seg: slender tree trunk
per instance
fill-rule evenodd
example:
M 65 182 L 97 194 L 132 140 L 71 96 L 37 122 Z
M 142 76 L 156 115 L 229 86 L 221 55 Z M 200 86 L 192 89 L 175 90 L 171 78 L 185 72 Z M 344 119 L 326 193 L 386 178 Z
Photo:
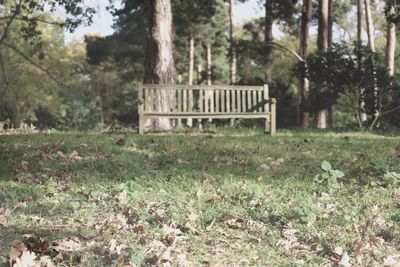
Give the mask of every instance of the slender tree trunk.
M 211 47 L 211 43 L 207 44 L 207 85 L 212 85 L 212 60 Z
M 359 70 L 361 73 L 361 59 L 362 57 L 360 49 L 362 44 L 363 21 L 363 4 L 364 0 L 357 0 L 357 43 L 359 51 L 358 54 Z M 357 112 L 358 120 L 360 124 L 360 127 L 362 127 L 362 124 L 367 120 L 367 116 L 365 112 L 365 103 L 363 99 L 364 90 L 362 87 L 359 92 L 360 98 L 359 96 Z
M 388 20 L 387 23 L 387 31 L 386 42 L 387 40 L 386 47 L 386 66 L 388 70 L 388 74 L 391 76 L 395 75 L 394 74 L 394 63 L 395 65 L 394 59 L 395 55 L 396 35 L 396 26 L 392 21 Z M 389 15 L 394 15 L 395 11 L 392 3 L 389 8 Z
M 230 30 L 230 84 L 232 85 L 236 84 L 237 63 L 236 54 L 235 40 L 234 29 L 234 10 L 235 0 L 230 0 L 229 5 L 229 10 Z M 230 122 L 230 126 L 233 127 L 235 123 L 235 119 L 231 119 Z
M 373 52 L 375 52 L 375 45 L 374 30 L 375 32 L 371 11 L 371 5 L 370 0 L 365 0 L 365 4 L 366 22 L 367 26 L 368 44 L 369 49 Z M 376 71 L 374 68 L 373 73 L 374 78 L 373 76 L 374 87 L 373 91 L 374 103 L 374 117 L 377 117 L 378 115 L 377 95 L 378 93 L 376 73 Z
M 312 17 L 312 0 L 303 0 L 302 12 L 301 25 L 300 52 L 300 56 L 304 59 L 308 57 L 309 39 L 309 34 Z M 307 101 L 309 92 L 309 81 L 306 77 L 299 80 L 299 90 L 298 94 L 299 98 L 298 109 L 298 121 L 304 129 L 309 127 L 309 112 L 305 110 L 305 105 Z
M 202 81 L 203 78 L 202 77 L 203 68 L 202 64 L 199 63 L 197 66 L 197 84 L 199 84 L 200 85 Z
M 357 0 L 357 44 L 360 45 L 362 44 L 362 40 L 363 20 L 363 0 Z
M 211 43 L 207 44 L 207 85 L 210 86 L 212 85 L 212 58 L 211 47 Z M 211 97 L 210 92 L 206 91 L 205 95 L 206 99 L 206 102 L 209 103 L 211 102 Z M 212 119 L 208 119 L 209 122 L 212 122 Z M 207 104 L 206 106 L 208 106 Z
M 334 19 L 333 0 L 329 0 L 328 15 L 328 48 L 331 48 L 333 43 L 333 29 Z M 335 126 L 335 117 L 334 115 L 335 109 L 334 105 L 330 105 L 328 108 L 328 127 L 330 128 L 334 128 Z
M 236 62 L 235 40 L 234 29 L 234 21 L 233 23 L 234 15 L 234 1 L 236 0 L 230 0 L 229 10 L 230 28 L 230 64 L 231 62 L 230 69 L 230 82 L 232 85 L 236 83 L 236 73 L 237 69 Z
M 274 41 L 272 26 L 273 28 L 273 0 L 265 0 L 265 29 L 266 55 L 266 68 L 265 72 L 266 76 L 266 81 L 268 84 L 271 83 L 272 79 L 272 49 L 269 45 L 269 43 Z
M 190 86 L 193 85 L 193 81 L 194 65 L 194 39 L 191 35 L 190 37 L 189 42 L 189 72 L 188 83 Z M 188 127 L 192 127 L 193 125 L 193 120 L 189 118 L 187 121 L 187 125 Z M 189 99 L 193 99 L 193 91 L 189 90 Z M 189 110 L 190 112 L 193 110 Z M 188 107 L 191 108 L 193 107 Z
M 194 38 L 192 37 L 190 37 L 189 44 L 189 68 L 188 81 L 189 85 L 193 85 L 193 81 L 194 65 Z
M 172 25 L 172 19 L 171 4 L 170 0 L 148 0 L 147 3 L 149 28 L 147 40 L 146 53 L 145 76 L 144 83 L 149 84 L 170 84 L 173 80 L 174 65 L 173 58 Z M 162 129 L 164 130 L 172 128 L 171 121 L 165 118 L 159 118 L 145 124 L 148 127 L 154 129 Z M 159 111 L 168 111 L 168 96 L 166 92 L 160 92 L 156 97 Z
M 327 51 L 328 45 L 328 20 L 329 8 L 329 4 L 328 0 L 319 0 L 319 8 L 318 31 L 318 36 L 317 45 L 319 51 Z M 318 111 L 316 116 L 317 128 L 324 129 L 327 127 L 326 119 L 327 111 L 326 109 L 321 109 L 323 110 Z M 317 84 L 318 89 L 322 92 L 327 89 L 324 87 L 327 85 L 322 81 Z
M 375 52 L 375 45 L 374 30 L 374 26 L 373 24 L 371 11 L 370 0 L 365 0 L 365 6 L 366 20 L 367 28 L 368 42 L 368 46 L 371 50 L 371 51 Z

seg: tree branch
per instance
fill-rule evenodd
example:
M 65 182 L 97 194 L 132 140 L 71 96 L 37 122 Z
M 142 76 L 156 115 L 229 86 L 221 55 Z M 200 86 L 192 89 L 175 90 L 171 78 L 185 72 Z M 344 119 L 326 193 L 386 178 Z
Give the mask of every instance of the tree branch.
M 16 2 L 16 9 L 14 13 L 10 16 L 10 18 L 6 24 L 4 31 L 1 37 L 0 38 L 0 44 L 7 38 L 8 32 L 9 29 L 12 23 L 17 16 L 20 8 L 21 6 L 21 1 L 17 4 Z
M 298 53 L 293 50 L 282 45 L 275 42 L 266 42 L 267 46 L 275 47 L 287 52 L 288 52 L 294 56 L 297 60 L 301 62 L 305 62 L 305 58 L 304 60 Z
M 4 42 L 3 41 L 3 45 L 4 45 L 12 50 L 29 63 L 38 69 L 43 72 L 56 83 L 61 86 L 65 87 L 69 87 L 68 86 L 59 81 L 56 76 L 51 73 L 48 69 L 42 67 L 38 64 L 36 63 L 27 56 L 22 52 L 12 45 L 8 43 Z

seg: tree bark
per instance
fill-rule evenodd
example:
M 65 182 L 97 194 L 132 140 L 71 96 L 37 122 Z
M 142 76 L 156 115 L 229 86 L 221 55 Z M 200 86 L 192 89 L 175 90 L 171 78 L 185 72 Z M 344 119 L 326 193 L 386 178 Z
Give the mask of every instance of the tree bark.
M 306 59 L 308 55 L 309 43 L 309 34 L 312 17 L 312 0 L 303 0 L 302 12 L 301 23 L 301 27 L 300 50 L 300 56 L 304 59 Z M 309 113 L 305 109 L 305 105 L 307 101 L 309 92 L 309 80 L 306 78 L 301 78 L 299 82 L 299 90 L 298 94 L 299 98 L 298 109 L 298 123 L 304 128 L 309 128 Z
M 371 50 L 371 51 L 375 52 L 375 44 L 374 31 L 374 27 L 372 19 L 371 9 L 370 4 L 370 0 L 365 0 L 365 6 L 366 20 L 367 28 L 368 42 L 368 46 Z
M 272 79 L 272 49 L 269 45 L 269 43 L 274 41 L 272 26 L 273 28 L 273 0 L 265 0 L 265 29 L 266 55 L 266 68 L 265 72 L 266 78 L 266 83 L 271 83 Z
M 236 0 L 230 0 L 229 5 L 229 10 L 230 30 L 230 59 L 231 63 L 230 70 L 230 82 L 233 86 L 236 82 L 236 76 L 237 68 L 236 63 L 237 65 L 236 58 L 235 38 L 234 31 L 234 21 L 233 23 L 234 15 L 234 1 Z
M 189 66 L 188 83 L 190 86 L 193 85 L 193 81 L 194 65 L 194 40 L 193 36 L 190 36 L 189 43 Z M 192 127 L 193 125 L 193 121 L 190 117 L 187 121 L 187 125 L 188 127 Z M 189 90 L 189 99 L 193 99 L 193 91 Z M 190 113 L 193 110 L 189 110 Z M 191 108 L 193 107 L 188 107 Z
M 389 20 L 387 22 L 387 31 L 386 42 L 387 40 L 386 47 L 386 67 L 388 70 L 388 74 L 391 76 L 395 75 L 394 74 L 394 63 L 395 65 L 394 59 L 395 55 L 396 35 L 396 24 Z M 389 14 L 387 15 L 393 15 L 395 12 L 393 4 L 391 4 L 389 8 Z
M 211 45 L 209 42 L 207 45 L 207 85 L 212 85 L 212 58 L 211 49 Z
M 375 44 L 374 31 L 375 31 L 372 18 L 371 9 L 371 5 L 370 0 L 365 0 L 364 5 L 365 3 L 366 22 L 367 26 L 368 44 L 369 49 L 373 52 L 375 52 Z M 374 100 L 374 112 L 373 116 L 375 117 L 379 116 L 378 111 L 378 107 L 377 98 L 378 92 L 377 84 L 376 71 L 374 68 L 373 72 L 374 78 L 373 76 L 374 84 L 373 94 Z
M 235 40 L 234 27 L 234 10 L 235 0 L 230 0 L 229 5 L 229 9 L 230 35 L 230 84 L 232 85 L 236 84 L 237 65 Z M 230 126 L 233 127 L 235 123 L 235 119 L 231 119 L 230 122 Z
M 357 0 L 357 41 L 358 49 L 360 49 L 362 44 L 363 19 L 363 4 L 364 0 Z M 364 95 L 364 90 L 362 87 L 359 91 L 360 99 L 359 97 L 358 104 L 357 112 L 358 120 L 361 126 L 367 120 L 367 116 L 365 112 L 365 103 L 363 99 L 362 98 L 363 93 Z M 359 69 L 361 72 L 361 57 L 362 59 L 361 51 L 359 51 L 358 54 Z
M 170 0 L 146 0 L 147 5 L 149 29 L 147 38 L 146 55 L 145 73 L 144 84 L 169 84 L 173 82 L 174 65 L 173 58 L 172 25 L 172 17 L 171 4 Z M 150 120 L 144 124 L 147 128 L 156 129 L 167 130 L 172 128 L 171 120 L 164 118 Z M 167 92 L 161 92 L 156 95 L 158 111 L 168 111 L 168 96 Z
M 328 15 L 328 48 L 331 48 L 333 43 L 333 31 L 334 19 L 333 0 L 329 0 Z M 328 108 L 328 127 L 332 129 L 333 128 L 335 127 L 335 117 L 334 115 L 335 109 L 334 105 L 330 105 Z
M 328 0 L 319 0 L 319 8 L 318 31 L 318 38 L 317 42 L 318 50 L 323 52 L 327 51 L 328 45 L 328 34 L 329 36 L 328 24 L 329 4 Z M 327 113 L 327 109 L 323 109 L 318 111 L 316 116 L 316 120 L 317 128 L 324 129 L 327 127 L 326 117 Z M 317 83 L 317 87 L 321 92 L 325 90 L 326 84 L 322 81 Z

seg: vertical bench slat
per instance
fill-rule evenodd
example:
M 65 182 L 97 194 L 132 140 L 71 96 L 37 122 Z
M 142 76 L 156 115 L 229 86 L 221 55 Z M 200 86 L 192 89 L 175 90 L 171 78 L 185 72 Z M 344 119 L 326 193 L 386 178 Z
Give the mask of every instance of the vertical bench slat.
M 241 93 L 242 93 L 241 91 L 237 91 L 237 110 L 238 112 L 242 112 L 241 97 Z
M 210 102 L 210 112 L 213 113 L 214 113 L 215 109 L 214 107 L 215 105 L 214 94 L 215 90 L 210 90 L 210 99 L 211 97 Z
M 193 89 L 189 89 L 188 94 L 189 102 L 188 107 L 188 111 L 191 112 L 192 112 L 194 107 L 193 98 Z
M 223 114 L 226 110 L 225 107 L 226 109 L 225 102 L 225 90 L 221 90 L 221 111 Z
M 252 94 L 253 102 L 253 107 L 257 105 L 257 91 L 252 91 L 251 94 Z M 256 110 L 255 108 L 253 112 L 257 112 L 257 108 Z
M 233 90 L 232 93 L 232 97 L 231 95 L 232 100 L 231 105 L 232 112 L 237 112 L 236 101 L 236 95 L 238 91 L 237 90 Z
M 198 89 L 199 95 L 199 111 L 202 112 L 204 111 L 203 106 L 203 97 L 204 99 L 203 95 L 203 91 L 205 90 L 200 89 L 199 91 Z
M 257 92 L 258 96 L 258 102 L 256 103 L 261 103 L 259 102 L 263 101 L 262 96 L 262 91 L 259 91 Z M 262 112 L 263 109 L 261 105 L 258 109 L 258 112 Z
M 251 108 L 251 91 L 247 91 L 247 110 L 250 110 Z
M 144 111 L 143 94 L 143 90 L 144 90 L 143 86 L 139 86 L 138 91 L 139 104 L 138 108 L 139 118 L 139 134 L 143 134 L 144 132 Z
M 246 112 L 246 91 L 242 91 L 241 93 L 242 93 L 241 101 L 242 103 L 242 112 Z
M 263 90 L 263 99 L 265 100 L 269 100 L 269 90 L 268 85 L 264 85 Z M 266 103 L 264 106 L 264 112 L 270 112 L 269 105 L 269 103 Z
M 215 112 L 221 112 L 220 109 L 220 98 L 219 94 L 220 96 L 219 92 L 220 92 L 219 90 L 215 90 L 215 103 L 216 109 L 215 107 Z
M 226 90 L 226 112 L 229 112 L 227 113 L 231 112 L 231 104 L 230 106 L 231 101 L 230 96 L 231 96 L 231 92 L 230 90 Z
M 188 93 L 187 89 L 184 89 L 183 92 L 183 111 L 186 112 L 188 111 L 188 100 L 187 93 Z

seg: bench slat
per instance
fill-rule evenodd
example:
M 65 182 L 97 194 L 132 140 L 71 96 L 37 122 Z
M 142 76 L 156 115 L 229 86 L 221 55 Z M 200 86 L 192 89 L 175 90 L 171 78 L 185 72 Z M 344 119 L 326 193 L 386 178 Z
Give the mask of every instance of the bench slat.
M 217 85 L 210 85 L 212 86 L 204 85 L 170 85 L 150 84 L 141 85 L 144 90 L 154 89 L 159 90 L 181 90 L 185 89 L 198 90 L 220 90 L 218 91 L 225 90 L 248 91 L 263 91 L 263 86 L 247 86 Z

